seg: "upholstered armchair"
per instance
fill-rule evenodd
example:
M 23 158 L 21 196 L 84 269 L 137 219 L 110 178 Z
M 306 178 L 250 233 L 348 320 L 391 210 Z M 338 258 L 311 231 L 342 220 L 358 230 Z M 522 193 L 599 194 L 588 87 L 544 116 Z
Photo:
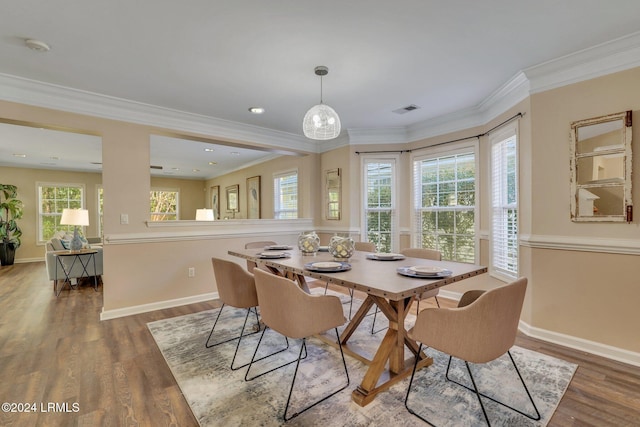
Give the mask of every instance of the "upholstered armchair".
M 491 425 L 481 397 L 489 399 L 534 420 L 540 420 L 540 414 L 509 350 L 514 345 L 527 285 L 527 278 L 520 278 L 514 282 L 485 292 L 479 291 L 469 291 L 464 294 L 457 308 L 428 308 L 419 313 L 415 325 L 408 333 L 409 337 L 420 343 L 419 352 L 426 346 L 450 355 L 446 373 L 446 379 L 468 389 L 476 394 L 485 419 Z M 484 394 L 478 390 L 469 363 L 481 364 L 490 362 L 504 355 L 507 353 L 530 401 L 537 415 L 530 415 Z M 449 378 L 449 369 L 452 357 L 464 360 L 473 388 L 468 387 Z M 427 419 L 418 413 L 418 409 L 424 408 L 429 402 L 422 402 L 411 407 L 408 403 L 412 385 L 415 378 L 418 357 L 415 364 L 405 399 L 405 406 L 409 412 L 432 425 Z

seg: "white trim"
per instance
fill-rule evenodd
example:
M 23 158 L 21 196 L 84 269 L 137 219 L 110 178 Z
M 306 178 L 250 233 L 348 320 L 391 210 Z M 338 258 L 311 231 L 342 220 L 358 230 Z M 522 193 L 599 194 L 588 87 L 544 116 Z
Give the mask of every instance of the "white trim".
M 100 320 L 102 321 L 139 314 L 180 306 L 203 302 L 219 299 L 219 294 L 217 292 L 203 294 L 157 302 L 144 304 L 117 309 L 107 310 L 103 309 L 100 315 Z
M 518 330 L 527 336 L 570 348 L 576 350 L 585 352 L 632 365 L 636 366 L 640 366 L 640 353 L 634 352 L 624 349 L 592 341 L 540 328 L 534 327 L 525 322 L 520 319 Z M 447 291 L 440 287 L 439 295 L 443 297 L 456 301 L 461 300 L 462 294 L 458 292 Z
M 636 32 L 565 56 L 522 70 L 529 80 L 531 94 L 542 92 L 579 82 L 584 81 L 640 66 L 640 32 Z
M 208 240 L 226 238 L 238 238 L 262 236 L 277 236 L 281 238 L 288 235 L 297 236 L 301 232 L 314 228 L 312 219 L 278 220 L 267 219 L 253 220 L 237 220 L 197 221 L 177 221 L 147 222 L 147 228 L 156 228 L 160 230 L 140 233 L 132 233 L 112 234 L 104 236 L 104 245 L 121 244 L 148 243 L 201 240 Z M 191 225 L 194 229 L 184 230 L 180 229 Z
M 494 119 L 532 94 L 587 80 L 640 66 L 640 31 L 632 34 L 521 70 L 477 105 L 405 127 L 395 127 L 382 129 L 350 128 L 336 139 L 319 144 L 302 136 L 251 125 L 161 107 L 42 82 L 0 73 L 0 99 L 20 103 L 110 119 L 208 135 L 221 139 L 239 140 L 291 150 L 319 153 L 347 145 L 393 143 L 406 143 L 484 125 Z
M 519 321 L 519 330 L 528 336 L 552 343 L 564 346 L 576 350 L 585 352 L 621 362 L 636 366 L 640 366 L 640 353 L 634 352 L 620 348 L 576 337 L 531 326 L 523 321 Z
M 181 131 L 199 133 L 222 139 L 252 142 L 262 145 L 284 148 L 298 152 L 302 151 L 317 153 L 319 144 L 302 136 L 260 127 L 138 102 L 38 81 L 12 75 L 0 73 L 0 99 L 4 100 L 91 116 Z
M 593 252 L 610 253 L 632 255 L 640 255 L 640 240 L 636 239 L 607 238 L 593 237 L 557 236 L 545 235 L 521 235 L 519 239 L 521 246 L 529 247 L 539 249 L 547 249 L 577 251 Z

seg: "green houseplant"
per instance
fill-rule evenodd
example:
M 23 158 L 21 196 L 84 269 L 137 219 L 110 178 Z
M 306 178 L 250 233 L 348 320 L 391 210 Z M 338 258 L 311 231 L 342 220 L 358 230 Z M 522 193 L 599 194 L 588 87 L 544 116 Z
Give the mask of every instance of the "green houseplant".
M 11 265 L 14 263 L 15 251 L 20 245 L 22 232 L 15 221 L 21 218 L 23 213 L 23 202 L 17 199 L 17 187 L 14 185 L 0 184 L 0 265 Z

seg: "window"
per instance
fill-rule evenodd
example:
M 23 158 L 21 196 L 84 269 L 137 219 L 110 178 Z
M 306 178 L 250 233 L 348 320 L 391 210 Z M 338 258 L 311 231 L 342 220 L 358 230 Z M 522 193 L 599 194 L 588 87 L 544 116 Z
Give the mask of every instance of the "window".
M 290 171 L 274 175 L 274 219 L 289 219 L 298 218 L 298 176 L 297 171 Z
M 64 183 L 58 184 L 42 183 L 38 183 L 38 204 L 39 208 L 38 221 L 38 239 L 39 243 L 43 243 L 50 239 L 56 232 L 64 230 L 73 231 L 74 226 L 60 225 L 60 220 L 62 215 L 63 209 L 68 208 L 77 209 L 84 208 L 84 186 L 81 184 L 72 184 Z
M 378 252 L 390 252 L 398 246 L 397 227 L 397 218 L 395 204 L 395 169 L 396 159 L 368 157 L 363 160 L 364 182 L 364 205 L 363 233 L 366 237 L 365 240 L 376 244 Z
M 150 205 L 151 221 L 179 220 L 179 215 L 178 207 L 179 205 L 179 190 L 173 189 L 152 189 L 150 192 Z
M 465 146 L 458 149 L 414 158 L 414 210 L 413 245 L 440 251 L 443 259 L 447 260 L 471 263 L 475 262 L 476 254 L 476 155 L 474 146 Z
M 103 211 L 104 205 L 104 196 L 103 189 L 102 185 L 98 185 L 97 190 L 97 195 L 98 217 L 98 236 L 103 236 L 103 225 L 104 209 Z
M 492 208 L 491 215 L 491 267 L 493 273 L 504 276 L 508 279 L 518 278 L 518 206 L 517 157 L 517 124 L 503 128 L 490 136 L 491 152 L 491 204 Z

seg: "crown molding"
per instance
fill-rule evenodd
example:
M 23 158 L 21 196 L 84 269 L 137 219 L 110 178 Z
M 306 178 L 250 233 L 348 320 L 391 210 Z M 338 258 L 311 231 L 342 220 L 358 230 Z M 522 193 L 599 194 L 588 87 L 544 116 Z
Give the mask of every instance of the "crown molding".
M 320 153 L 348 145 L 379 144 L 399 144 L 411 142 L 485 125 L 532 94 L 587 80 L 640 66 L 640 31 L 632 34 L 573 53 L 526 69 L 521 71 L 475 106 L 404 127 L 382 128 L 351 128 L 332 141 L 313 141 L 298 135 L 152 105 L 41 82 L 0 73 L 0 99 L 20 103 L 109 119 L 135 123 L 180 131 L 210 135 L 214 138 L 249 142 L 257 145 L 311 153 Z
M 408 141 L 407 130 L 405 127 L 390 127 L 381 129 L 369 128 L 354 128 L 348 129 L 349 141 L 350 145 L 381 144 L 406 143 Z
M 8 101 L 65 111 L 85 115 L 169 129 L 179 131 L 199 133 L 219 139 L 249 142 L 264 146 L 271 146 L 295 151 L 318 152 L 318 146 L 315 142 L 298 135 L 221 119 L 162 107 L 42 82 L 0 73 L 0 99 Z
M 640 66 L 640 31 L 632 34 L 567 55 L 526 69 L 523 72 L 530 81 L 530 93 L 537 93 L 606 75 Z

